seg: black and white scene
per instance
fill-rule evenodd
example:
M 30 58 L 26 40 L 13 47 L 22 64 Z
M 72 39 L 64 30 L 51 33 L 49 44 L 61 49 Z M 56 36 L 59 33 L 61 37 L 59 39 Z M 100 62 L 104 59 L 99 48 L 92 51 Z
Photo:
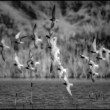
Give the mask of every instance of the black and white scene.
M 110 1 L 0 1 L 0 109 L 110 109 Z

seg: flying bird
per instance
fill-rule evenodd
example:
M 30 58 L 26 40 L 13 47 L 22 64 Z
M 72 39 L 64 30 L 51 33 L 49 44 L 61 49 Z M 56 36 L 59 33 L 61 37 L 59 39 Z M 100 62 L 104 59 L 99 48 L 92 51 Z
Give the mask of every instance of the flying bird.
M 34 66 L 34 62 L 32 60 L 28 60 L 27 63 L 27 67 L 24 68 L 34 71 L 36 69 L 32 66 Z
M 95 37 L 92 45 L 93 49 L 93 52 L 91 49 L 91 53 L 95 53 L 100 55 L 101 59 L 102 57 L 102 49 L 101 47 L 98 51 L 96 44 L 96 37 Z
M 54 26 L 56 24 L 54 23 L 58 21 L 55 17 L 55 10 L 56 8 L 54 4 L 52 11 L 52 18 L 49 20 L 53 21 L 51 22 L 51 26 L 50 28 L 51 30 Z
M 90 58 L 84 55 L 81 55 L 79 56 L 89 62 L 90 60 Z
M 89 64 L 90 68 L 92 71 L 96 71 L 97 68 L 99 68 L 99 65 L 94 62 L 91 60 L 90 60 Z
M 89 73 L 90 75 L 90 79 L 91 77 L 92 82 L 95 82 L 95 79 L 93 77 L 93 72 L 91 70 Z
M 23 37 L 19 36 L 22 35 L 20 34 L 24 32 L 21 31 L 17 33 L 15 37 L 16 40 L 15 41 L 16 44 L 23 44 L 25 42 L 22 42 L 22 39 L 26 38 L 28 36 L 21 36 Z
M 66 88 L 69 94 L 72 96 L 72 91 L 71 93 L 70 87 L 74 85 L 73 84 L 69 82 L 69 81 L 66 74 L 65 73 L 64 78 L 65 83 L 64 83 L 66 86 Z
M 93 52 L 91 49 L 91 53 L 95 53 L 99 55 L 100 56 L 96 58 L 98 59 L 105 60 L 102 54 L 103 47 L 101 46 L 102 47 L 98 50 L 97 51 L 96 42 L 96 37 L 95 37 L 92 45 L 93 47 Z
M 100 74 L 96 72 L 96 69 L 100 68 L 99 67 L 99 65 L 94 62 L 91 60 L 90 59 L 89 67 L 90 65 L 91 72 L 90 73 L 92 82 L 96 82 L 95 81 L 92 76 L 94 75 L 98 76 Z
M 16 56 L 16 52 L 15 55 L 14 59 L 16 63 L 13 65 L 17 66 L 21 71 L 21 67 L 24 67 L 24 65 L 19 62 L 19 59 L 17 55 Z
M 52 11 L 52 18 L 49 20 L 54 21 L 55 21 L 55 6 L 54 4 Z
M 1 41 L 3 47 L 7 49 L 10 49 L 10 47 L 5 44 L 5 40 L 3 38 Z
M 3 48 L 0 44 L 1 50 L 1 55 L 4 62 L 5 60 L 5 58 L 3 54 Z
M 63 73 L 67 73 L 67 69 L 65 68 L 61 65 L 60 66 L 58 69 L 60 70 L 59 76 L 60 74 L 60 79 L 62 77 Z
M 36 31 L 35 31 L 37 27 L 36 23 L 33 28 L 33 35 L 31 37 L 34 42 L 34 44 L 35 48 L 39 47 L 37 46 L 39 42 L 42 42 L 42 39 L 38 38 L 38 35 Z
M 41 63 L 37 61 L 34 61 L 30 59 L 30 60 L 27 61 L 27 67 L 24 68 L 34 71 L 37 69 L 34 67 L 37 67 L 35 66 Z
M 106 52 L 106 56 L 105 60 L 109 63 L 109 60 L 110 50 L 103 47 L 102 50 Z
M 1 46 L 0 44 L 1 50 L 2 59 L 5 61 L 5 59 L 3 53 L 4 49 L 10 49 L 10 47 L 5 44 L 5 40 L 3 38 L 1 41 Z

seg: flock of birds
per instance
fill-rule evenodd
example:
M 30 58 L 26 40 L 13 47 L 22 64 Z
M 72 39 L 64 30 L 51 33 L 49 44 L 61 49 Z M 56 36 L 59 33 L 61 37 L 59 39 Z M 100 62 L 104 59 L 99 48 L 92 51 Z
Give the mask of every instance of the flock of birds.
M 57 45 L 57 38 L 58 37 L 54 36 L 54 32 L 51 30 L 53 29 L 55 24 L 58 20 L 55 17 L 55 4 L 52 11 L 52 18 L 50 19 L 51 21 L 51 26 L 49 30 L 49 35 L 46 35 L 46 36 L 49 46 L 48 48 L 50 48 L 50 52 L 53 57 L 54 58 L 50 60 L 52 60 L 54 64 L 58 64 L 59 66 L 57 70 L 59 71 L 60 79 L 63 75 L 64 77 L 64 79 L 67 90 L 72 97 L 71 89 L 70 91 L 70 86 L 73 86 L 73 84 L 69 82 L 68 78 L 67 69 L 62 66 L 60 59 L 60 50 Z M 34 71 L 36 70 L 36 66 L 40 64 L 40 61 L 35 61 L 35 59 L 34 59 L 32 54 L 31 56 L 29 51 L 29 60 L 27 62 L 27 66 L 26 66 L 20 62 L 20 58 L 18 56 L 16 52 L 15 51 L 14 58 L 14 62 L 15 60 L 14 66 L 16 66 L 22 73 L 22 70 L 20 69 L 24 68 L 29 70 Z M 35 30 L 37 26 L 35 23 L 33 30 L 33 35 L 31 37 L 34 42 L 35 49 L 36 48 L 38 47 L 38 43 L 43 41 L 42 40 L 42 39 L 38 37 L 37 32 Z M 28 36 L 21 36 L 22 32 L 21 31 L 16 34 L 14 43 L 20 45 L 25 43 L 21 40 L 26 37 Z M 2 38 L 0 47 L 2 48 L 1 53 L 3 59 L 5 62 L 4 54 L 3 56 L 3 51 L 6 49 L 10 49 L 10 47 L 5 44 L 5 42 L 4 38 Z
M 97 50 L 96 43 L 96 37 L 95 37 L 92 45 L 93 49 L 94 50 L 89 51 L 93 54 L 96 54 L 96 59 L 105 61 L 105 62 L 109 63 L 109 60 L 110 50 L 105 48 L 103 45 L 98 49 Z M 99 72 L 98 74 L 96 71 L 99 67 L 99 65 L 97 63 L 90 59 L 90 57 L 85 55 L 80 55 L 80 57 L 86 60 L 89 66 L 90 70 L 90 73 L 89 71 L 91 78 L 92 82 L 96 82 L 95 81 L 93 77 L 94 75 L 99 76 Z M 105 56 L 102 54 L 105 53 Z
M 72 94 L 70 88 L 72 85 L 73 87 L 73 83 L 70 83 L 68 77 L 68 70 L 65 68 L 63 66 L 60 59 L 60 50 L 57 45 L 57 36 L 54 36 L 54 34 L 53 29 L 55 24 L 58 20 L 55 17 L 55 4 L 52 11 L 52 18 L 50 19 L 51 21 L 51 26 L 49 31 L 49 35 L 46 35 L 48 41 L 49 47 L 51 51 L 50 52 L 53 57 L 53 59 L 51 59 L 53 63 L 53 64 L 57 64 L 58 66 L 57 70 L 59 71 L 59 77 L 64 79 L 65 83 L 64 83 L 66 86 L 66 88 L 69 94 L 72 96 Z M 24 66 L 21 62 L 20 64 L 20 60 L 16 52 L 14 55 L 15 64 L 14 62 L 14 64 L 17 68 L 21 70 L 23 68 L 33 71 L 37 70 L 36 69 L 36 66 L 40 64 L 40 61 L 35 61 L 35 58 L 34 60 L 33 55 L 29 55 L 29 60 L 27 62 L 27 66 Z M 96 43 L 96 36 L 93 43 L 93 51 L 90 52 L 93 53 L 94 53 L 100 56 L 96 57 L 98 59 L 103 60 L 108 62 L 109 60 L 109 58 L 110 50 L 109 50 L 102 46 L 99 50 L 97 50 Z M 93 82 L 95 81 L 92 76 L 96 75 L 97 76 L 100 74 L 96 72 L 96 69 L 99 68 L 99 65 L 97 64 L 92 60 L 88 57 L 84 55 L 81 55 L 79 56 L 87 61 L 91 71 L 89 72 L 92 80 Z M 39 42 L 42 42 L 42 39 L 38 37 L 37 32 L 35 30 L 37 26 L 35 23 L 33 30 L 33 35 L 31 37 L 34 42 L 34 45 L 36 49 L 37 47 Z M 16 36 L 15 37 L 15 43 L 19 45 L 23 44 L 24 42 L 23 43 L 22 39 L 28 36 L 22 36 L 22 37 L 20 36 L 22 32 L 18 32 Z M 10 47 L 5 44 L 5 40 L 2 38 L 0 46 L 2 48 L 1 50 L 1 54 L 4 61 L 5 61 L 4 54 L 3 56 L 3 51 L 6 49 L 10 49 Z M 104 58 L 102 54 L 104 50 L 105 54 L 106 52 L 106 58 Z

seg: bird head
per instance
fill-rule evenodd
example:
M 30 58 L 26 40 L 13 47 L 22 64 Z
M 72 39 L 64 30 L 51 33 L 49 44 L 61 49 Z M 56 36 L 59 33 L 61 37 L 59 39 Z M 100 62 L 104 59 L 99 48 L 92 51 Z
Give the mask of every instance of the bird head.
M 59 71 L 61 71 L 61 68 L 59 67 L 56 69 Z
M 48 35 L 46 35 L 46 38 L 50 39 L 50 36 Z
M 89 66 L 92 66 L 94 64 L 90 63 L 89 62 Z
M 32 88 L 33 84 L 31 81 L 31 86 Z
M 81 58 L 84 58 L 84 56 L 80 55 Z
M 89 52 L 93 53 L 97 53 L 95 51 L 92 50 Z
M 27 67 L 24 68 L 29 69 L 28 65 Z
M 90 74 L 93 74 L 91 73 L 93 72 L 89 71 Z
M 14 66 L 17 66 L 16 62 L 15 64 L 14 62 Z
M 96 58 L 99 60 L 102 60 L 102 58 L 97 56 Z
M 65 82 L 62 84 L 67 85 L 67 83 Z

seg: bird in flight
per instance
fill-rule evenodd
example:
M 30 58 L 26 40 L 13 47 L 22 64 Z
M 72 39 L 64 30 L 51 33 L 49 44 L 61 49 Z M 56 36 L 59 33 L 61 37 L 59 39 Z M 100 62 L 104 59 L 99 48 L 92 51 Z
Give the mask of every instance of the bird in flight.
M 105 61 L 106 60 L 109 64 L 109 60 L 110 50 L 103 47 L 102 50 L 105 51 L 106 55 Z
M 3 50 L 6 49 L 10 49 L 10 47 L 5 44 L 5 40 L 3 38 L 1 41 L 1 46 L 0 44 L 1 50 L 2 59 L 5 61 L 4 55 L 3 54 Z
M 27 61 L 27 67 L 24 68 L 28 69 L 32 71 L 35 71 L 36 69 L 36 65 L 40 64 L 40 62 L 36 61 L 34 61 L 31 59 Z
M 93 49 L 93 52 L 91 49 L 91 53 L 95 53 L 99 55 L 99 57 L 97 57 L 98 59 L 105 60 L 102 54 L 103 47 L 101 46 L 99 50 L 97 50 L 96 43 L 96 37 L 95 37 L 92 45 Z
M 80 55 L 80 57 L 84 59 L 88 62 L 90 61 L 90 58 L 84 55 Z
M 90 59 L 89 65 L 91 72 L 90 71 L 91 79 L 94 83 L 95 81 L 92 76 L 94 75 L 98 76 L 100 74 L 96 72 L 96 69 L 100 68 L 99 67 L 99 65 L 94 62 L 91 60 Z
M 63 74 L 63 73 L 67 73 L 67 69 L 65 68 L 61 65 L 59 65 L 61 66 L 57 69 L 60 70 L 60 74 L 59 72 L 60 78 L 61 78 Z
M 95 37 L 92 45 L 93 49 L 94 50 L 90 52 L 93 53 L 94 53 L 98 54 L 99 52 L 99 50 L 97 50 L 96 43 L 96 37 Z
M 69 81 L 66 74 L 65 73 L 64 78 L 65 83 L 64 83 L 66 86 L 66 88 L 69 94 L 72 96 L 72 91 L 71 93 L 70 87 L 74 85 L 73 84 L 69 82 Z
M 33 28 L 33 35 L 31 36 L 33 41 L 34 41 L 34 45 L 36 49 L 38 44 L 38 43 L 43 41 L 42 40 L 41 38 L 38 38 L 38 33 L 35 31 L 37 27 L 36 23 Z
M 56 8 L 54 4 L 52 11 L 52 18 L 50 20 L 52 21 L 50 29 L 52 29 L 54 27 L 55 23 L 55 22 L 59 21 L 55 18 L 55 10 Z
M 17 66 L 21 71 L 21 67 L 24 67 L 24 65 L 20 63 L 18 56 L 17 56 L 15 52 L 15 56 L 14 59 L 16 63 L 13 65 Z
M 55 6 L 54 4 L 52 11 L 52 18 L 49 20 L 54 21 L 55 21 Z
M 22 35 L 20 34 L 24 32 L 21 31 L 17 33 L 15 37 L 16 40 L 15 41 L 16 44 L 23 44 L 25 42 L 22 42 L 22 39 L 28 37 L 26 36 L 21 36 L 23 37 L 19 36 Z

